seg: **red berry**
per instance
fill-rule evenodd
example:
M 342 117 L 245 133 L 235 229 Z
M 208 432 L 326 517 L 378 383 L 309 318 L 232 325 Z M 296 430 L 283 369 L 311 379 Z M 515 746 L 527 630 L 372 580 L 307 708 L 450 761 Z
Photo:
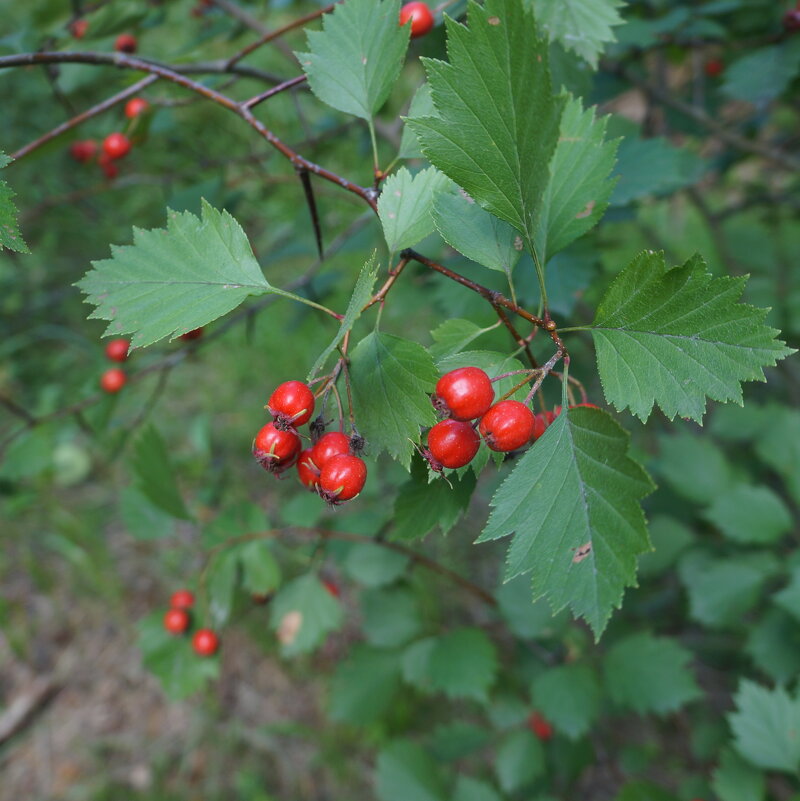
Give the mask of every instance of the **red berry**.
M 127 339 L 121 338 L 117 338 L 108 342 L 105 348 L 105 353 L 108 359 L 117 362 L 124 362 L 127 360 L 130 343 Z
M 334 582 L 330 580 L 323 580 L 322 583 L 325 588 L 329 593 L 329 594 L 335 598 L 339 598 L 341 593 L 338 585 Z
M 179 339 L 186 341 L 190 341 L 198 339 L 202 337 L 204 332 L 203 327 L 199 327 L 180 335 Z
M 534 416 L 534 426 L 532 440 L 535 441 L 543 435 L 550 422 L 545 413 L 539 413 Z
M 332 504 L 352 499 L 360 493 L 366 481 L 367 471 L 365 463 L 358 457 L 347 454 L 341 454 L 331 458 L 321 470 L 319 481 L 319 493 L 327 501 Z
M 704 71 L 707 77 L 718 77 L 724 70 L 724 63 L 718 59 L 712 59 L 704 63 Z
M 317 485 L 319 478 L 319 470 L 313 459 L 313 448 L 309 448 L 301 452 L 298 459 L 297 466 L 298 476 L 302 484 L 311 490 L 316 490 Z
M 260 430 L 253 441 L 252 452 L 254 456 L 264 469 L 273 472 L 281 472 L 293 464 L 301 448 L 301 442 L 296 432 L 292 430 L 283 430 L 276 428 L 273 423 L 269 423 Z
M 136 52 L 137 48 L 137 40 L 132 34 L 120 34 L 117 38 L 115 42 L 114 48 L 116 51 L 131 54 Z
M 437 382 L 433 401 L 436 408 L 445 411 L 455 420 L 464 421 L 472 420 L 482 416 L 491 407 L 495 394 L 493 386 L 487 374 L 478 367 L 462 367 L 449 372 L 440 378 Z
M 312 459 L 315 465 L 321 470 L 328 461 L 333 457 L 342 454 L 348 454 L 350 451 L 350 438 L 341 432 L 328 432 L 322 436 L 314 446 Z
M 70 153 L 73 159 L 80 163 L 85 163 L 91 160 L 95 155 L 97 151 L 97 144 L 93 139 L 75 141 L 70 148 Z
M 426 3 L 422 2 L 408 2 L 401 9 L 399 18 L 401 27 L 411 21 L 411 38 L 417 38 L 426 34 L 434 27 L 434 18 L 430 9 Z
M 112 368 L 105 371 L 101 377 L 100 384 L 101 388 L 107 393 L 113 394 L 118 392 L 123 388 L 127 381 L 127 377 L 124 371 L 119 368 Z
M 135 97 L 127 102 L 124 109 L 124 113 L 127 118 L 132 119 L 146 111 L 149 107 L 149 103 L 142 98 Z
M 170 601 L 170 607 L 178 609 L 188 609 L 193 607 L 195 599 L 193 593 L 186 589 L 181 589 L 172 594 Z
M 292 380 L 283 383 L 277 387 L 270 397 L 266 407 L 272 416 L 285 425 L 299 426 L 307 422 L 313 414 L 315 403 L 314 394 L 306 384 L 300 381 Z
M 219 645 L 219 640 L 216 634 L 211 629 L 198 629 L 195 633 L 192 639 L 192 646 L 196 653 L 201 656 L 212 656 L 217 652 Z
M 76 39 L 82 39 L 86 33 L 88 26 L 88 21 L 84 19 L 74 20 L 69 27 L 72 36 Z
M 548 740 L 552 738 L 553 734 L 553 727 L 539 712 L 535 711 L 528 717 L 528 725 L 531 731 L 541 740 Z
M 188 628 L 190 620 L 188 612 L 184 609 L 176 608 L 172 608 L 165 614 L 163 622 L 164 628 L 169 632 L 173 634 L 183 634 Z
M 795 32 L 800 30 L 800 8 L 795 8 L 786 12 L 783 18 L 783 24 L 785 29 L 789 32 Z
M 119 132 L 115 132 L 108 135 L 103 142 L 103 152 L 111 159 L 119 159 L 127 155 L 131 148 L 131 142 L 125 135 Z
M 436 464 L 432 464 L 434 469 L 447 468 L 458 468 L 468 464 L 475 456 L 480 446 L 480 438 L 470 423 L 449 419 L 440 422 L 431 428 L 428 434 L 428 448 L 432 457 Z
M 482 418 L 478 429 L 491 450 L 506 452 L 522 447 L 530 441 L 533 435 L 535 427 L 535 420 L 533 412 L 523 403 L 513 400 L 507 400 L 494 404 Z

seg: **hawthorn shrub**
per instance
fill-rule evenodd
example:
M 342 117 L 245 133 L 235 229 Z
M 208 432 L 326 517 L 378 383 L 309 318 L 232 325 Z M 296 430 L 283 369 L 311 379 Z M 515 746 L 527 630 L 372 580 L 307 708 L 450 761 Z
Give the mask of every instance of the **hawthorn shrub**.
M 796 81 L 800 58 L 795 9 L 763 0 L 690 3 L 521 0 L 400 4 L 399 0 L 345 0 L 341 3 L 109 2 L 47 2 L 11 8 L 12 32 L 0 40 L 4 124 L 0 216 L 3 348 L 0 495 L 10 558 L 23 556 L 34 587 L 45 593 L 62 559 L 94 594 L 116 583 L 104 532 L 136 542 L 158 587 L 136 628 L 142 663 L 172 700 L 213 695 L 230 642 L 246 632 L 266 660 L 296 665 L 297 676 L 324 674 L 326 727 L 341 746 L 315 741 L 333 773 L 315 795 L 406 801 L 551 799 L 777 801 L 800 797 L 800 564 L 795 549 L 800 483 L 800 419 L 795 344 L 800 326 L 800 290 L 791 259 L 798 246 Z M 290 798 L 269 775 L 233 772 L 230 786 L 249 798 Z M 19 598 L 9 598 L 8 631 L 19 631 Z M 369 758 L 369 777 L 350 755 L 347 741 Z

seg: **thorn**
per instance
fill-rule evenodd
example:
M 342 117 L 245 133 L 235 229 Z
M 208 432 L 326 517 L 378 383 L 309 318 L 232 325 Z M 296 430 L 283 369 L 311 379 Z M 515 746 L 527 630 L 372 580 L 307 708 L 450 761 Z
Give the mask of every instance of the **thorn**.
M 297 168 L 297 172 L 302 184 L 306 201 L 308 206 L 315 235 L 319 259 L 324 260 L 324 254 L 321 229 L 317 207 L 309 173 L 307 169 L 303 168 Z

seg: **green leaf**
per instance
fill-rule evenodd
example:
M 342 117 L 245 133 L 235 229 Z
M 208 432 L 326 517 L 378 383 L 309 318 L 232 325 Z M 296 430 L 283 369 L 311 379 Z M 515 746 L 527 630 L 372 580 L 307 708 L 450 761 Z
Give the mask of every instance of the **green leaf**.
M 434 343 L 429 349 L 435 361 L 441 360 L 464 350 L 475 340 L 483 334 L 493 329 L 496 326 L 490 326 L 486 328 L 481 328 L 469 320 L 458 318 L 451 318 L 444 321 L 431 332 Z
M 409 108 L 408 116 L 412 118 L 435 115 L 436 111 L 434 107 L 429 84 L 424 82 L 416 91 Z M 418 159 L 423 157 L 415 134 L 408 125 L 404 124 L 398 157 L 404 159 Z
M 596 69 L 599 55 L 607 43 L 616 41 L 612 28 L 624 22 L 617 9 L 624 4 L 619 0 L 560 0 L 556 3 L 551 0 L 525 0 L 527 5 L 532 5 L 537 21 L 547 33 L 551 41 L 557 41 L 566 49 L 574 52 Z
M 800 70 L 800 42 L 789 40 L 777 45 L 771 45 L 750 51 L 726 67 L 722 93 L 731 98 L 761 105 L 768 103 L 781 95 L 789 86 Z
M 796 409 L 784 408 L 775 411 L 769 423 L 756 439 L 756 452 L 761 460 L 776 471 L 784 480 L 795 501 L 800 503 L 800 411 Z
M 568 620 L 566 613 L 553 614 L 552 610 L 546 600 L 542 599 L 535 601 L 531 599 L 530 583 L 525 576 L 518 576 L 503 584 L 495 593 L 499 610 L 510 630 L 518 637 L 525 639 L 556 636 Z
M 512 793 L 525 787 L 544 774 L 545 770 L 544 750 L 541 743 L 527 728 L 507 734 L 501 741 L 496 750 L 494 766 L 501 788 L 508 793 Z
M 796 620 L 800 621 L 800 568 L 795 568 L 792 570 L 790 583 L 780 591 L 773 595 L 773 601 L 780 607 L 793 616 Z
M 202 533 L 201 541 L 204 548 L 211 549 L 229 542 L 233 538 L 265 531 L 270 528 L 269 522 L 262 508 L 253 503 L 246 502 L 232 504 L 224 508 L 219 515 L 205 526 Z
M 618 141 L 605 141 L 606 118 L 596 119 L 594 109 L 584 110 L 580 99 L 568 95 L 561 122 L 558 144 L 549 166 L 550 177 L 543 200 L 535 241 L 537 253 L 543 263 L 596 225 L 608 206 L 615 181 L 609 177 L 614 164 Z
M 295 54 L 307 76 L 310 88 L 320 100 L 338 110 L 370 121 L 383 105 L 400 73 L 409 41 L 409 28 L 398 26 L 400 0 L 347 0 L 323 17 L 323 31 L 307 31 L 307 45 L 309 52 Z
M 503 801 L 492 786 L 486 783 L 464 775 L 459 775 L 454 792 L 452 797 L 452 801 Z
M 779 687 L 771 690 L 743 679 L 735 698 L 736 711 L 727 716 L 734 736 L 734 745 L 738 752 L 753 765 L 768 770 L 775 770 L 796 774 L 800 766 L 800 697 L 791 697 L 786 689 Z
M 372 296 L 379 267 L 377 263 L 377 253 L 373 254 L 362 267 L 339 329 L 332 341 L 318 357 L 308 374 L 309 381 L 322 369 L 331 353 L 336 349 L 361 315 L 362 310 Z
M 645 471 L 627 456 L 629 436 L 609 415 L 598 410 L 580 408 L 561 414 L 520 460 L 492 498 L 493 509 L 479 543 L 515 533 L 507 558 L 506 579 L 532 571 L 534 599 L 545 595 L 556 612 L 568 605 L 576 616 L 585 617 L 598 637 L 606 625 L 613 607 L 619 607 L 624 589 L 635 582 L 636 556 L 650 548 L 640 500 L 654 489 Z
M 719 766 L 714 770 L 712 785 L 715 793 L 721 801 L 763 801 L 766 790 L 765 778 L 762 773 L 758 771 L 742 759 L 731 749 L 725 748 L 721 753 Z
M 657 637 L 645 632 L 632 635 L 616 643 L 605 655 L 604 664 L 605 681 L 610 696 L 618 704 L 642 714 L 651 712 L 660 715 L 671 713 L 700 696 L 700 691 L 687 665 L 692 655 L 676 641 L 665 637 Z
M 434 690 L 438 690 L 452 698 L 472 698 L 478 700 L 485 700 L 489 689 L 494 681 L 497 670 L 497 657 L 493 644 L 482 630 L 474 628 L 459 628 L 438 638 L 430 656 L 428 668 L 431 685 Z
M 653 547 L 653 551 L 642 555 L 639 561 L 639 574 L 643 577 L 649 577 L 661 574 L 674 564 L 678 558 L 694 541 L 694 536 L 690 529 L 674 518 L 663 515 L 652 517 L 649 524 L 649 533 Z
M 734 483 L 730 460 L 709 438 L 682 431 L 662 436 L 659 440 L 661 455 L 656 467 L 658 472 L 675 491 L 685 498 L 698 503 L 710 503 L 729 488 Z
M 438 643 L 438 638 L 432 636 L 418 640 L 405 648 L 402 659 L 402 671 L 404 681 L 424 691 L 430 692 L 431 688 L 429 668 L 431 657 Z
M 407 123 L 416 133 L 425 156 L 483 207 L 521 232 L 528 244 L 533 242 L 538 214 L 549 176 L 543 165 L 550 163 L 558 138 L 563 99 L 554 97 L 549 74 L 547 43 L 538 37 L 531 13 L 517 0 L 488 0 L 483 8 L 473 1 L 468 4 L 468 27 L 446 18 L 450 63 L 431 59 L 424 60 L 437 115 L 411 118 Z
M 238 559 L 235 550 L 226 550 L 216 556 L 210 566 L 208 577 L 208 605 L 210 614 L 216 626 L 221 627 L 229 620 L 233 606 L 234 594 L 238 577 Z
M 745 649 L 759 669 L 776 682 L 786 684 L 793 680 L 800 672 L 800 625 L 796 619 L 779 609 L 769 609 L 763 618 L 750 628 Z
M 435 195 L 448 187 L 451 182 L 447 177 L 433 167 L 425 169 L 413 176 L 406 167 L 402 167 L 386 179 L 378 203 L 378 211 L 388 248 L 391 253 L 416 245 L 434 230 L 432 212 Z
M 537 676 L 532 683 L 532 699 L 534 704 L 548 720 L 552 722 L 558 730 L 574 740 L 588 733 L 599 716 L 601 700 L 600 686 L 593 671 L 588 665 L 578 664 L 570 664 L 548 669 Z
M 170 462 L 167 446 L 157 429 L 152 425 L 148 425 L 140 434 L 134 444 L 131 462 L 137 479 L 136 488 L 154 505 L 176 518 L 190 520 L 191 516 L 185 506 L 175 479 L 175 471 Z
M 716 526 L 730 539 L 740 543 L 767 544 L 775 543 L 792 528 L 792 517 L 789 510 L 777 494 L 767 487 L 739 483 L 717 497 L 712 505 L 704 512 L 704 517 Z
M 428 740 L 431 752 L 438 760 L 449 762 L 459 760 L 485 747 L 492 738 L 492 732 L 483 724 L 476 724 L 459 721 L 451 723 L 440 724 L 434 730 Z
M 351 578 L 364 586 L 371 587 L 378 587 L 393 583 L 404 574 L 409 564 L 409 557 L 381 545 L 368 543 L 354 545 L 347 554 L 343 565 L 344 569 Z
M 284 656 L 293 656 L 311 651 L 321 644 L 327 635 L 341 626 L 344 616 L 341 605 L 321 583 L 315 574 L 309 573 L 295 579 L 283 587 L 276 595 L 271 603 L 270 627 L 277 631 L 281 646 L 281 650 Z
M 331 720 L 365 726 L 377 721 L 388 709 L 400 685 L 400 663 L 397 653 L 373 648 L 365 645 L 356 645 L 348 658 L 339 663 L 331 682 L 329 697 L 329 713 Z
M 253 595 L 264 595 L 275 590 L 280 586 L 281 578 L 281 569 L 268 544 L 262 541 L 255 541 L 241 545 L 235 550 L 242 569 L 242 581 L 244 589 Z
M 0 249 L 4 248 L 27 254 L 29 250 L 20 233 L 17 221 L 17 210 L 13 199 L 15 194 L 5 181 L 0 180 Z M 6 167 L 12 160 L 0 150 L 0 169 Z
M 409 468 L 414 442 L 418 441 L 420 426 L 432 426 L 437 420 L 428 394 L 433 392 L 438 375 L 430 354 L 419 344 L 394 336 L 375 331 L 360 341 L 351 356 L 351 372 L 355 411 L 361 431 L 370 443 L 374 455 L 386 450 L 405 467 Z
M 433 207 L 433 220 L 439 233 L 448 244 L 467 258 L 493 270 L 502 272 L 510 276 L 514 267 L 520 259 L 523 243 L 516 231 L 506 222 L 486 211 L 461 189 L 449 192 L 441 192 L 436 196 Z
M 445 797 L 443 782 L 435 761 L 417 744 L 400 740 L 390 744 L 383 749 L 378 756 L 376 770 L 376 793 L 380 801 L 442 801 Z
M 403 645 L 420 632 L 421 622 L 417 600 L 411 591 L 403 587 L 365 590 L 361 598 L 361 605 L 363 616 L 363 630 L 368 641 L 377 647 L 390 648 Z
M 120 500 L 120 511 L 123 523 L 133 537 L 140 540 L 154 540 L 170 536 L 174 533 L 175 521 L 172 515 L 166 513 L 158 507 L 151 504 L 146 495 L 131 487 L 126 487 L 122 492 Z
M 669 419 L 679 416 L 700 421 L 706 409 L 706 397 L 722 402 L 733 401 L 742 404 L 741 381 L 764 381 L 763 368 L 795 352 L 776 338 L 777 331 L 763 324 L 767 311 L 738 302 L 746 279 L 729 277 L 713 278 L 697 255 L 681 266 L 667 269 L 663 255 L 647 250 L 634 258 L 615 280 L 601 301 L 592 330 L 600 375 L 608 402 L 621 411 L 627 408 L 644 421 L 657 403 Z
M 133 228 L 134 245 L 112 247 L 112 258 L 93 262 L 93 268 L 76 285 L 85 293 L 87 302 L 97 307 L 90 317 L 110 321 L 106 334 L 131 334 L 132 347 L 147 346 L 165 337 L 173 338 L 209 323 L 239 306 L 248 296 L 272 293 L 307 303 L 305 299 L 271 286 L 263 275 L 245 234 L 236 220 L 225 211 L 219 212 L 203 200 L 201 219 L 189 212 L 168 212 L 167 228 L 148 230 Z

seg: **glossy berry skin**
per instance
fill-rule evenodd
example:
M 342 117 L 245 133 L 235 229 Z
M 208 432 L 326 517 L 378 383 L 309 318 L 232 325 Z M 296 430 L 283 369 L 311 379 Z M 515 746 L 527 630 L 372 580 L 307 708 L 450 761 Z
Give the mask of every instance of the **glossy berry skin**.
M 199 327 L 180 335 L 179 339 L 186 341 L 192 341 L 201 338 L 203 335 L 204 331 L 203 327 Z
M 461 467 L 467 464 L 475 457 L 480 445 L 480 439 L 474 428 L 469 423 L 450 419 L 439 422 L 431 428 L 428 434 L 428 448 L 435 463 L 431 463 L 434 469 L 447 468 L 452 469 Z
M 171 634 L 182 634 L 188 629 L 190 620 L 188 612 L 184 609 L 176 608 L 172 608 L 166 612 L 163 621 L 164 628 Z
M 535 734 L 537 738 L 543 741 L 550 740 L 553 735 L 553 727 L 539 712 L 535 711 L 529 716 L 528 725 L 531 731 Z
M 104 153 L 111 159 L 119 159 L 128 154 L 131 148 L 131 142 L 125 135 L 119 132 L 113 132 L 104 139 L 103 146 Z
M 117 52 L 121 52 L 131 54 L 136 52 L 138 44 L 136 38 L 130 34 L 120 34 L 117 38 L 115 42 L 114 48 Z
M 272 416 L 285 425 L 299 426 L 307 422 L 313 414 L 315 403 L 314 394 L 306 384 L 300 381 L 292 380 L 283 383 L 277 387 L 270 397 L 266 407 Z
M 724 70 L 724 63 L 718 59 L 712 59 L 704 63 L 704 72 L 706 76 L 714 78 L 722 74 Z
M 127 377 L 123 370 L 119 368 L 112 368 L 105 371 L 101 377 L 100 384 L 103 391 L 110 394 L 114 394 L 119 392 L 123 388 L 127 381 Z
M 149 107 L 149 103 L 142 98 L 135 97 L 127 102 L 124 109 L 124 113 L 127 118 L 132 119 L 145 112 L 146 112 Z
M 75 141 L 70 148 L 71 157 L 76 161 L 80 163 L 85 163 L 94 158 L 98 148 L 97 144 L 93 139 Z
M 430 9 L 426 3 L 422 2 L 409 2 L 402 6 L 400 13 L 400 25 L 403 26 L 411 19 L 411 38 L 418 38 L 428 33 L 434 27 L 434 18 Z
M 358 457 L 347 454 L 341 454 L 331 458 L 321 470 L 319 481 L 319 493 L 329 503 L 334 504 L 354 498 L 361 492 L 366 481 L 367 471 L 365 463 Z
M 534 416 L 534 426 L 532 440 L 535 441 L 541 437 L 550 423 L 545 413 L 539 413 Z
M 209 629 L 200 629 L 193 634 L 192 642 L 192 646 L 195 652 L 201 656 L 212 656 L 217 652 L 219 645 L 219 639 L 215 633 Z
M 328 432 L 321 437 L 313 447 L 313 454 L 312 458 L 316 466 L 321 470 L 328 461 L 335 456 L 342 454 L 348 454 L 350 451 L 350 438 L 341 432 Z
M 436 385 L 433 402 L 437 409 L 447 412 L 452 419 L 462 421 L 472 420 L 482 416 L 491 406 L 495 396 L 494 388 L 487 374 L 478 367 L 462 367 L 449 372 L 440 378 Z
M 296 465 L 298 476 L 302 484 L 310 490 L 315 491 L 319 478 L 319 470 L 313 459 L 313 448 L 309 448 L 301 452 Z
M 117 362 L 124 362 L 127 360 L 130 343 L 127 339 L 121 338 L 117 338 L 108 342 L 105 348 L 105 354 L 109 360 Z
M 535 420 L 533 412 L 523 403 L 512 400 L 507 400 L 494 404 L 482 418 L 479 425 L 479 430 L 489 448 L 495 451 L 508 452 L 524 446 L 531 440 L 535 427 Z
M 301 443 L 300 439 L 295 431 L 278 429 L 273 423 L 269 423 L 260 430 L 253 442 L 252 451 L 254 456 L 264 469 L 273 472 L 280 472 L 293 464 L 301 449 Z
M 170 607 L 177 609 L 189 609 L 193 607 L 195 601 L 193 593 L 190 591 L 185 589 L 181 589 L 172 594 L 170 601 Z

